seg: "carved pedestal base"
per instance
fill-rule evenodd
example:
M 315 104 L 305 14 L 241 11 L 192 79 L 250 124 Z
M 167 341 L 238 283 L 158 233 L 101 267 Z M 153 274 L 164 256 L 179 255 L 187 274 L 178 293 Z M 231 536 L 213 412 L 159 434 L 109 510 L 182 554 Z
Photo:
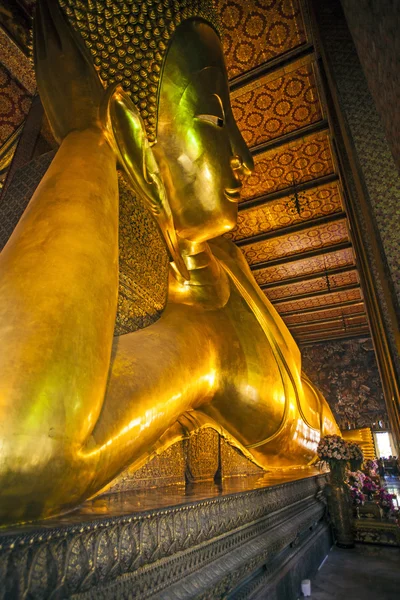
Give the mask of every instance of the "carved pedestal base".
M 62 518 L 0 532 L 0 600 L 29 598 L 33 600 L 74 598 L 99 600 L 103 599 L 154 598 L 160 600 L 238 598 L 281 600 L 294 600 L 299 597 L 301 579 L 312 575 L 329 550 L 330 542 L 329 528 L 324 520 L 325 508 L 322 494 L 326 477 L 319 475 L 280 483 L 266 476 L 239 478 L 241 491 L 235 491 L 233 484 L 219 487 L 212 483 L 199 485 L 199 498 L 179 495 L 177 486 L 156 490 L 142 490 L 104 496 L 84 505 L 80 510 Z M 210 498 L 204 498 L 206 485 Z M 152 508 L 159 501 L 160 508 Z

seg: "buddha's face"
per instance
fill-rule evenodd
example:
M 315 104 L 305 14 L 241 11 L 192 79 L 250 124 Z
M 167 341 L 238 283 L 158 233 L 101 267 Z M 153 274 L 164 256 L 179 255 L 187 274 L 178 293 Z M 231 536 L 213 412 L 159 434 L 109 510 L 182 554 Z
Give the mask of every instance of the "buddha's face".
M 253 167 L 252 157 L 238 129 L 231 110 L 228 83 L 221 45 L 218 37 L 211 27 L 200 21 L 189 21 L 177 29 L 166 58 L 160 86 L 157 139 L 153 150 L 162 173 L 174 219 L 176 230 L 179 236 L 193 242 L 201 242 L 216 237 L 235 227 L 237 216 L 237 204 L 240 198 L 241 176 L 250 173 Z

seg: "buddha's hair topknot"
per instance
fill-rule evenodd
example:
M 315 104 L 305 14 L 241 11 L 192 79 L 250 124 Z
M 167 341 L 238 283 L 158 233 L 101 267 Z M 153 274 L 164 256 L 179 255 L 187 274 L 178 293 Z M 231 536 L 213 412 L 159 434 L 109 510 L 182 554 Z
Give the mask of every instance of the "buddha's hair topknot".
M 219 22 L 214 9 L 213 0 L 58 0 L 73 27 L 81 34 L 92 56 L 94 64 L 106 88 L 115 82 L 119 82 L 128 93 L 139 110 L 145 125 L 149 141 L 155 141 L 157 122 L 157 96 L 163 62 L 169 42 L 175 30 L 183 21 L 195 17 L 203 18 L 219 32 Z

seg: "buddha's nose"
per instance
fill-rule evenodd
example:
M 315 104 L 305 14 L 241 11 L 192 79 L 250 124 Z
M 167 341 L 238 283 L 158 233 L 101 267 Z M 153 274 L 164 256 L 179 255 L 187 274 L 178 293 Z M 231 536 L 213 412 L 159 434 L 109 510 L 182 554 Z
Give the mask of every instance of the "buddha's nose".
M 254 169 L 254 161 L 249 149 L 235 122 L 234 124 L 234 131 L 231 140 L 231 144 L 233 155 L 231 158 L 231 167 L 234 172 L 244 176 L 249 176 Z
M 253 159 L 250 153 L 248 152 L 250 158 L 245 162 L 242 157 L 238 154 L 233 155 L 230 160 L 230 164 L 231 168 L 234 172 L 236 174 L 244 176 L 250 175 L 253 169 L 254 165 Z

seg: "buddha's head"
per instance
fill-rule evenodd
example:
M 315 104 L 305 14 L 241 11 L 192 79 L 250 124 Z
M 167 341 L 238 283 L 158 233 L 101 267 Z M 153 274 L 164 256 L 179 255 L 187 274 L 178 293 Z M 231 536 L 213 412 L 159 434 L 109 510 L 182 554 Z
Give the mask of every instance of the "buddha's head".
M 166 191 L 166 195 L 172 214 L 175 229 L 179 237 L 195 242 L 211 239 L 233 228 L 236 222 L 242 175 L 250 172 L 253 166 L 252 158 L 234 120 L 230 104 L 228 82 L 217 22 L 209 0 L 123 0 L 106 0 L 102 2 L 67 0 L 59 0 L 72 24 L 79 30 L 91 52 L 95 66 L 106 87 L 116 82 L 127 92 L 140 115 L 146 137 Z M 124 143 L 125 154 L 130 143 Z

